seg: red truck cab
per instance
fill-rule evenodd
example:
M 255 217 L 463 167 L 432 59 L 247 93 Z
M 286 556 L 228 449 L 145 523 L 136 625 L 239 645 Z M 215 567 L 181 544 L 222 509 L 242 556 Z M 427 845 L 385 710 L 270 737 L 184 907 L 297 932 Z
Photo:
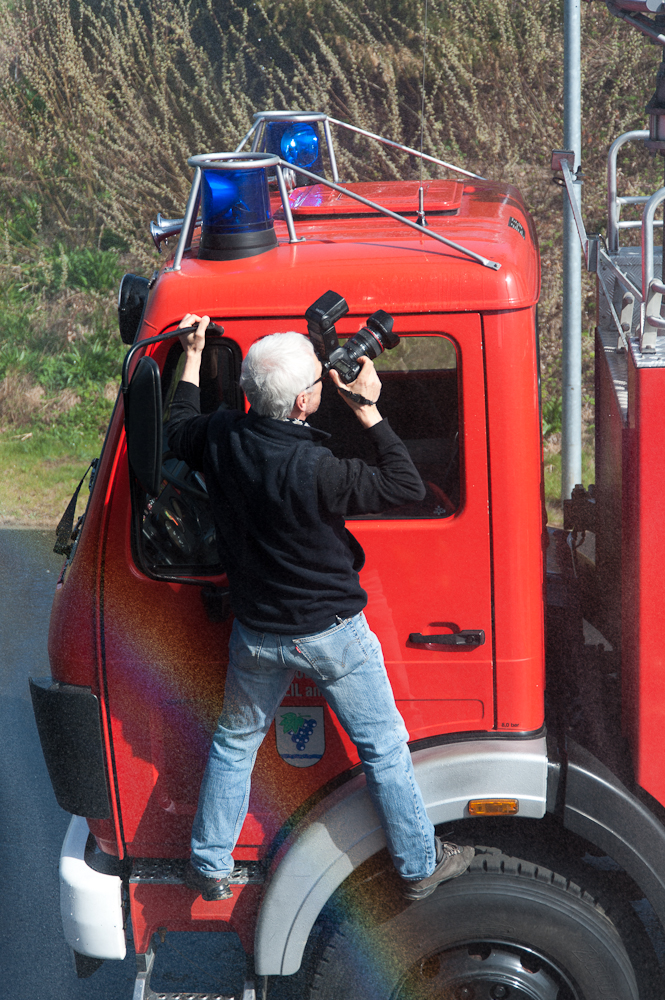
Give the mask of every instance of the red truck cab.
M 492 996 L 596 998 L 597 969 L 610 962 L 619 998 L 635 996 L 635 975 L 617 930 L 597 906 L 544 866 L 539 846 L 520 861 L 502 851 L 529 834 L 535 846 L 567 827 L 597 847 L 605 808 L 591 809 L 585 834 L 568 819 L 602 781 L 595 767 L 548 742 L 545 724 L 545 554 L 537 317 L 539 258 L 533 224 L 517 189 L 478 178 L 423 181 L 412 180 L 339 184 L 333 147 L 286 192 L 288 159 L 267 169 L 271 125 L 315 131 L 322 151 L 331 129 L 326 115 L 257 115 L 252 154 L 226 155 L 239 175 L 262 169 L 275 174 L 261 238 L 220 248 L 206 212 L 220 157 L 194 157 L 195 180 L 176 252 L 150 281 L 135 279 L 123 306 L 133 348 L 83 519 L 56 586 L 49 641 L 51 678 L 32 684 L 43 747 L 59 803 L 74 815 L 61 860 L 64 930 L 83 973 L 102 958 L 124 958 L 124 922 L 129 911 L 139 966 L 136 997 L 148 997 L 156 930 L 236 931 L 251 961 L 251 976 L 287 976 L 313 961 L 313 996 L 449 996 L 445 990 L 483 988 Z M 297 676 L 256 759 L 249 811 L 234 852 L 233 899 L 206 903 L 183 885 L 192 821 L 213 728 L 221 708 L 231 617 L 203 478 L 160 446 L 155 485 L 146 477 L 180 370 L 179 321 L 189 311 L 212 318 L 202 370 L 202 409 L 246 407 L 238 382 L 241 359 L 257 337 L 290 329 L 307 334 L 305 310 L 330 287 L 345 297 L 350 311 L 336 326 L 340 338 L 352 336 L 376 308 L 392 314 L 401 344 L 376 360 L 383 385 L 379 409 L 403 440 L 427 488 L 424 501 L 347 522 L 367 555 L 360 581 L 368 594 L 367 620 L 382 642 L 388 674 L 410 736 L 415 770 L 432 821 L 481 846 L 469 873 L 421 904 L 397 905 L 382 832 L 367 796 L 356 752 L 310 677 Z M 313 423 L 330 432 L 334 454 L 372 459 L 348 410 L 328 384 Z M 328 980 L 310 954 L 314 928 L 343 900 L 348 905 L 333 932 L 346 940 Z M 371 910 L 377 889 L 387 912 L 365 936 L 351 912 Z M 289 717 L 317 720 L 309 747 L 293 747 Z M 377 981 L 368 952 L 402 942 Z M 133 380 L 141 357 L 154 360 L 140 393 Z M 431 972 L 429 994 L 422 982 L 424 963 Z M 567 955 L 581 934 L 578 958 Z

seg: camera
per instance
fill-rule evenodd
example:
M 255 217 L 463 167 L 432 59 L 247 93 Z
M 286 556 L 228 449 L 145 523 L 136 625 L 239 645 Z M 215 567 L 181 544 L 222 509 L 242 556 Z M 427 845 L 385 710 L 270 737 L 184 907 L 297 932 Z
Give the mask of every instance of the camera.
M 399 336 L 392 332 L 393 318 L 383 310 L 378 310 L 369 317 L 365 326 L 340 346 L 334 324 L 349 311 L 345 298 L 330 289 L 312 304 L 305 313 L 308 326 L 308 333 L 316 354 L 323 366 L 323 375 L 333 367 L 338 373 L 342 382 L 348 384 L 356 379 L 361 369 L 358 359 L 364 355 L 373 360 L 386 350 L 396 347 L 400 340 Z

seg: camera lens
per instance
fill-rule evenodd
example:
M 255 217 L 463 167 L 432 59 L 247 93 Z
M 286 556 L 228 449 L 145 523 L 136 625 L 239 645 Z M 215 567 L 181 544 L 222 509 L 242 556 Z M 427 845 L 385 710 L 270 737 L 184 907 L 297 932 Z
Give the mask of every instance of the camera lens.
M 372 361 L 376 358 L 385 350 L 394 348 L 398 344 L 400 339 L 398 335 L 392 332 L 393 318 L 383 310 L 378 310 L 368 318 L 367 325 L 347 341 L 345 345 L 337 349 L 330 357 L 331 366 L 336 369 L 342 381 L 347 384 L 355 380 L 360 371 L 359 358 L 364 355 L 368 356 Z
M 380 338 L 372 331 L 367 328 L 363 328 L 346 342 L 346 350 L 350 360 L 355 361 L 362 356 L 366 354 L 372 361 L 381 354 L 385 348 Z

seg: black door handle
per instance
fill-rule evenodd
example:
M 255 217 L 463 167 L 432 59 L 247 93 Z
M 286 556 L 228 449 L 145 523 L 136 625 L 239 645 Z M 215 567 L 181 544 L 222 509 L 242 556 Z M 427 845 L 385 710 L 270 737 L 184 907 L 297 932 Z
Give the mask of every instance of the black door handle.
M 483 630 L 473 629 L 471 630 L 463 630 L 456 633 L 450 633 L 429 635 L 425 635 L 418 633 L 411 633 L 409 636 L 409 642 L 420 644 L 436 644 L 452 646 L 463 646 L 465 647 L 481 645 L 485 643 L 485 634 Z

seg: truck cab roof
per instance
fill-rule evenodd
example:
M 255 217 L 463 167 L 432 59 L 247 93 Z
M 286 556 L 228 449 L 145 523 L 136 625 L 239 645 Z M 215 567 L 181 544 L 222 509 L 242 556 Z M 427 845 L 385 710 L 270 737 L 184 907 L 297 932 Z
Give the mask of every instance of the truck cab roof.
M 302 316 L 309 303 L 319 295 L 323 284 L 333 288 L 343 271 L 346 297 L 352 314 L 366 314 L 379 306 L 393 313 L 456 311 L 470 312 L 528 308 L 538 301 L 540 283 L 536 232 L 518 189 L 513 186 L 475 180 L 465 183 L 454 181 L 424 181 L 427 227 L 501 264 L 500 270 L 492 270 L 455 250 L 434 241 L 322 184 L 294 189 L 289 198 L 299 243 L 289 243 L 287 228 L 277 200 L 273 199 L 275 228 L 279 246 L 253 257 L 224 262 L 198 259 L 198 230 L 182 261 L 181 272 L 170 272 L 167 264 L 160 278 L 160 316 L 158 324 L 149 305 L 145 317 L 147 332 L 180 320 L 183 308 L 183 278 L 187 279 L 190 300 L 212 315 L 244 317 L 279 316 Z M 351 183 L 344 187 L 415 221 L 419 183 L 415 181 Z

